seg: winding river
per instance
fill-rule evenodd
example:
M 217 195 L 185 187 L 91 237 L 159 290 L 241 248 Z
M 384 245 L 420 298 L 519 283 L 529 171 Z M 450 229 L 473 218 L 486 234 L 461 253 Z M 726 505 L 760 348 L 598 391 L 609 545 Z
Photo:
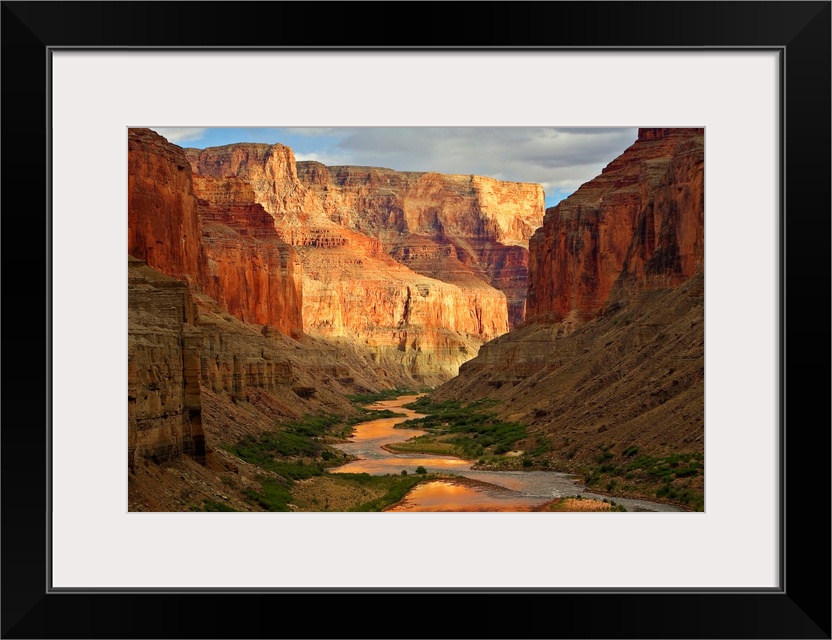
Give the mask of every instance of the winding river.
M 427 432 L 413 429 L 396 429 L 395 425 L 424 415 L 402 406 L 417 399 L 419 395 L 407 395 L 369 405 L 371 409 L 389 409 L 406 416 L 380 419 L 358 424 L 350 442 L 332 445 L 358 459 L 329 471 L 336 473 L 368 473 L 374 475 L 397 474 L 404 470 L 413 473 L 418 466 L 423 466 L 430 473 L 456 474 L 460 480 L 436 480 L 419 484 L 398 504 L 386 510 L 393 511 L 461 512 L 468 511 L 530 511 L 552 499 L 580 495 L 588 498 L 613 499 L 630 511 L 669 512 L 683 511 L 678 507 L 641 500 L 588 493 L 575 476 L 564 473 L 544 471 L 485 471 L 471 469 L 471 462 L 454 456 L 411 453 L 396 454 L 384 449 L 383 445 L 401 442 Z

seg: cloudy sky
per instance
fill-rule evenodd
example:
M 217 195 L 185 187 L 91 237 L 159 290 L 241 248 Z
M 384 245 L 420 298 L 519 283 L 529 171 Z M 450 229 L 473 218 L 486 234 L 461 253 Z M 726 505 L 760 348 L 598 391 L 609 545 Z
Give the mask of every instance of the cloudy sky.
M 401 171 L 432 171 L 444 173 L 485 175 L 503 180 L 541 183 L 546 194 L 546 207 L 552 206 L 576 190 L 580 185 L 598 175 L 604 167 L 635 141 L 638 128 L 574 128 L 480 127 L 458 128 L 448 127 L 320 128 L 153 128 L 178 146 L 203 148 L 241 142 L 281 143 L 292 148 L 298 160 L 316 160 L 328 165 L 351 165 L 384 167 Z

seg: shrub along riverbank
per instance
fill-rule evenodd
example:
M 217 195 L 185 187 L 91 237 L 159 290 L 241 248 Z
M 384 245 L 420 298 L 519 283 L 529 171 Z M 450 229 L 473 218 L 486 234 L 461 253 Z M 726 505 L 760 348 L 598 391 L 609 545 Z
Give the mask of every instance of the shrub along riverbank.
M 409 420 L 396 427 L 424 430 L 428 433 L 400 443 L 386 445 L 389 450 L 397 452 L 413 452 L 448 455 L 476 461 L 475 468 L 510 469 L 521 467 L 522 463 L 513 449 L 515 444 L 527 437 L 526 427 L 520 423 L 503 421 L 491 409 L 497 402 L 489 399 L 479 400 L 465 405 L 456 401 L 435 402 L 424 396 L 404 406 L 427 416 Z
M 456 401 L 433 402 L 428 395 L 404 406 L 428 415 L 423 418 L 409 420 L 396 427 L 426 430 L 427 434 L 386 446 L 393 452 L 408 452 L 458 456 L 475 462 L 473 469 L 563 471 L 581 475 L 587 487 L 593 490 L 623 496 L 669 503 L 699 511 L 704 510 L 704 494 L 701 488 L 704 465 L 703 455 L 690 453 L 649 456 L 641 454 L 636 446 L 621 447 L 611 443 L 601 446 L 594 458 L 566 468 L 559 467 L 553 458 L 550 438 L 543 434 L 530 434 L 525 425 L 499 419 L 495 410 L 499 403 L 496 399 L 482 399 L 466 404 Z
M 288 423 L 277 425 L 270 431 L 244 437 L 225 449 L 230 453 L 264 472 L 256 477 L 260 488 L 246 488 L 241 491 L 249 505 L 269 511 L 309 510 L 314 511 L 338 510 L 343 511 L 378 511 L 399 501 L 413 486 L 431 477 L 424 475 L 398 475 L 372 476 L 368 474 L 328 474 L 327 469 L 347 463 L 351 459 L 347 454 L 329 445 L 347 439 L 357 424 L 378 419 L 395 417 L 404 415 L 390 410 L 375 410 L 360 406 L 411 392 L 404 390 L 392 390 L 377 394 L 351 397 L 361 413 L 358 417 L 344 418 L 334 415 L 308 415 Z M 308 486 L 300 487 L 301 483 L 326 476 L 326 482 L 314 482 L 318 496 L 306 497 Z M 222 503 L 210 501 L 192 510 L 218 511 L 222 509 Z M 303 494 L 303 499 L 295 501 L 295 493 Z M 343 496 L 352 496 L 351 501 Z

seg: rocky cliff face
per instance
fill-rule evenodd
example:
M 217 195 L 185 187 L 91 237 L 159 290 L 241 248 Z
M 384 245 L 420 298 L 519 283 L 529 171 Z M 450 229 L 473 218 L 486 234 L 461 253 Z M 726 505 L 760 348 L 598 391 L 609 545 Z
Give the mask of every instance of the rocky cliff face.
M 247 490 L 259 487 L 259 474 L 224 449 L 244 436 L 273 429 L 275 425 L 310 414 L 356 415 L 346 395 L 448 380 L 484 341 L 508 331 L 505 295 L 475 275 L 448 282 L 419 273 L 395 261 L 385 250 L 382 238 L 330 220 L 318 195 L 299 182 L 290 148 L 244 145 L 228 154 L 209 152 L 202 157 L 205 172 L 195 175 L 182 150 L 147 129 L 129 131 L 129 232 L 128 237 L 129 267 L 129 502 L 131 511 L 185 509 L 219 497 L 239 508 L 251 508 L 243 498 Z M 237 483 L 233 493 L 221 480 Z M 314 335 L 303 334 L 304 320 Z
M 483 346 L 478 357 L 462 365 L 459 376 L 438 388 L 431 396 L 438 400 L 470 400 L 483 397 L 499 400 L 498 410 L 505 418 L 527 424 L 533 436 L 523 449 L 543 445 L 548 459 L 556 469 L 577 470 L 582 464 L 593 464 L 605 445 L 616 443 L 616 453 L 635 446 L 644 454 L 658 456 L 673 453 L 704 452 L 704 276 L 699 272 L 677 287 L 637 292 L 621 306 L 573 330 L 566 330 L 562 323 L 532 322 Z
M 515 321 L 523 316 L 527 254 L 524 244 L 542 217 L 543 197 L 541 186 L 499 182 L 487 178 L 399 172 L 384 169 L 351 167 L 327 167 L 318 163 L 296 163 L 292 151 L 283 145 L 238 144 L 215 148 L 185 150 L 194 172 L 204 184 L 241 181 L 251 187 L 256 202 L 272 216 L 278 236 L 296 249 L 303 267 L 303 331 L 326 338 L 360 344 L 377 358 L 407 371 L 415 383 L 436 384 L 456 374 L 460 364 L 471 357 L 482 343 L 508 331 L 510 311 Z
M 135 473 L 137 460 L 172 461 L 186 453 L 203 463 L 211 447 L 246 433 L 270 428 L 276 420 L 296 418 L 307 413 L 335 412 L 349 416 L 354 410 L 343 395 L 413 385 L 413 371 L 422 367 L 420 345 L 408 337 L 407 312 L 395 314 L 391 353 L 357 348 L 352 344 L 327 343 L 303 335 L 301 314 L 302 292 L 300 258 L 293 248 L 278 237 L 273 218 L 257 201 L 250 183 L 241 179 L 194 176 L 181 150 L 148 129 L 131 129 L 128 134 L 129 274 L 129 384 L 129 466 Z M 424 337 L 429 349 L 454 353 L 444 360 L 459 365 L 464 347 L 473 352 L 478 346 L 456 330 L 476 331 L 477 322 L 467 317 Z M 381 257 L 391 263 L 377 240 L 346 230 Z M 448 369 L 428 363 L 434 372 L 427 379 L 448 378 Z M 506 330 L 482 325 L 483 336 Z M 431 313 L 446 313 L 440 299 Z M 342 300 L 338 304 L 352 304 L 348 296 Z M 405 293 L 409 283 L 400 282 Z
M 253 192 L 247 184 L 241 181 L 229 180 L 224 181 L 194 176 L 194 192 L 197 198 L 197 212 L 200 217 L 202 233 L 202 261 L 198 284 L 199 290 L 222 303 L 225 308 L 242 321 L 262 325 L 274 325 L 289 336 L 299 337 L 302 333 L 302 289 L 300 260 L 293 248 L 279 239 L 272 217 L 253 199 Z
M 539 460 L 557 469 L 583 472 L 590 476 L 627 491 L 624 473 L 633 464 L 649 465 L 663 456 L 684 453 L 700 457 L 704 454 L 704 198 L 703 131 L 699 129 L 641 129 L 637 141 L 599 175 L 546 214 L 543 227 L 535 233 L 530 244 L 528 321 L 521 327 L 482 346 L 477 357 L 461 366 L 459 376 L 432 392 L 433 399 L 467 401 L 486 397 L 498 400 L 497 410 L 504 418 L 529 425 L 530 438 L 521 447 L 541 452 Z M 691 476 L 679 477 L 660 489 L 668 495 L 702 496 L 703 478 L 690 469 Z
M 247 324 L 227 312 L 220 303 L 204 294 L 190 292 L 187 282 L 167 277 L 137 259 L 129 259 L 128 386 L 128 503 L 130 511 L 180 511 L 202 506 L 204 500 L 221 502 L 230 507 L 245 511 L 258 508 L 247 499 L 247 492 L 260 491 L 262 469 L 244 462 L 226 450 L 243 437 L 274 430 L 277 425 L 311 414 L 357 415 L 356 409 L 344 396 L 406 386 L 411 380 L 390 363 L 374 362 L 370 354 L 305 336 L 292 340 L 275 326 Z
M 149 458 L 157 462 L 167 461 L 187 453 L 202 462 L 205 458 L 205 442 L 201 417 L 200 365 L 201 336 L 196 327 L 196 310 L 187 283 L 161 274 L 147 267 L 143 260 L 130 259 L 128 273 L 128 464 L 134 470 L 138 459 Z
M 249 185 L 255 195 L 255 202 L 260 204 L 274 219 L 277 232 L 288 243 L 295 246 L 311 244 L 316 239 L 314 234 L 306 234 L 307 230 L 336 225 L 326 225 L 319 199 L 302 186 L 298 179 L 296 162 L 292 149 L 280 144 L 271 145 L 252 143 L 241 143 L 204 149 L 183 149 L 196 175 L 223 180 L 236 177 Z
M 544 316 L 559 322 L 570 315 L 581 322 L 596 316 L 610 299 L 617 299 L 638 288 L 664 288 L 678 285 L 704 266 L 704 131 L 700 129 L 641 129 L 637 141 L 603 170 L 602 174 L 585 184 L 574 194 L 546 212 L 543 225 L 530 240 L 530 268 L 527 317 Z
M 251 188 L 242 181 L 219 183 L 205 179 L 194 180 L 190 165 L 181 149 L 148 129 L 130 129 L 128 135 L 128 253 L 163 273 L 190 282 L 195 292 L 203 292 L 221 302 L 227 311 L 244 321 L 275 326 L 289 335 L 299 335 L 302 331 L 299 261 L 292 248 L 279 239 L 269 215 L 253 201 Z
M 481 282 L 476 286 L 463 287 L 423 276 L 408 269 L 384 255 L 374 258 L 356 252 L 350 245 L 340 248 L 322 249 L 300 248 L 304 263 L 304 327 L 309 334 L 358 345 L 372 353 L 374 358 L 406 371 L 416 385 L 441 383 L 456 374 L 461 363 L 472 357 L 483 342 L 508 331 L 505 298 L 502 293 Z
M 447 175 L 435 173 L 400 172 L 379 168 L 346 166 L 328 167 L 316 162 L 299 162 L 297 171 L 300 181 L 319 197 L 327 219 L 380 240 L 386 252 L 399 262 L 419 273 L 463 286 L 474 280 L 484 281 L 506 294 L 511 326 L 522 322 L 525 303 L 529 239 L 543 219 L 543 190 L 538 184 L 505 182 L 479 176 Z
M 193 193 L 190 166 L 178 147 L 170 144 L 162 137 L 147 129 L 129 129 L 128 134 L 128 253 L 138 259 L 146 261 L 163 273 L 192 282 L 199 272 L 201 236 Z

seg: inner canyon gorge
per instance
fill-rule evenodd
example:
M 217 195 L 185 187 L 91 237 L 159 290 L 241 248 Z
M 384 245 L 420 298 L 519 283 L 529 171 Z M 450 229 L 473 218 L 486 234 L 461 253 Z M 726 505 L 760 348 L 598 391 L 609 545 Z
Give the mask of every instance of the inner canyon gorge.
M 301 161 L 286 144 L 246 142 L 200 148 L 179 147 L 149 128 L 128 128 L 128 511 L 704 511 L 704 128 L 640 128 L 630 146 L 567 197 L 547 209 L 543 184 L 478 176 Z

